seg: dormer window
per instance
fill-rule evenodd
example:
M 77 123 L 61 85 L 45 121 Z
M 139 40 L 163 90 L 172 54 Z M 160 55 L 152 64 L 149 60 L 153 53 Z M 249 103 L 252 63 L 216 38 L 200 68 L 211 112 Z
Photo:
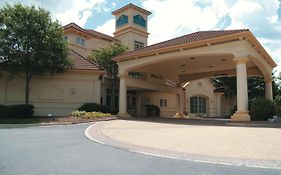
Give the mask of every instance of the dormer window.
M 64 36 L 64 40 L 67 41 L 68 41 L 68 36 Z
M 79 37 L 77 37 L 76 40 L 76 44 L 83 46 L 85 45 L 85 40 L 83 38 Z

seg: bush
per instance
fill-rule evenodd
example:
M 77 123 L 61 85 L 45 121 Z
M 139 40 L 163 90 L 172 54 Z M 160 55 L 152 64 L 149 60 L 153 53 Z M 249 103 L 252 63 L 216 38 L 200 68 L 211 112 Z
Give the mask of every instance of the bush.
M 158 106 L 154 105 L 146 105 L 147 112 L 146 110 L 147 114 L 147 116 L 159 116 L 160 114 L 160 110 Z
M 34 106 L 32 105 L 0 105 L 0 117 L 5 117 L 22 118 L 29 117 L 33 116 L 34 112 Z
M 281 116 L 281 96 L 277 95 L 279 96 L 276 96 L 274 100 L 274 104 L 276 105 L 276 114 L 279 116 Z
M 81 111 L 75 110 L 77 111 L 73 111 L 71 114 L 72 116 L 77 117 L 81 117 L 85 115 L 86 115 L 86 111 Z
M 232 116 L 237 110 L 237 106 L 234 106 L 230 111 L 230 116 Z
M 110 117 L 113 115 L 109 113 L 96 112 L 92 112 L 80 111 L 73 111 L 71 114 L 72 116 L 77 117 L 89 119 L 102 118 L 106 117 Z
M 111 113 L 110 107 L 109 109 L 107 106 L 95 103 L 87 103 L 83 104 L 78 110 L 80 111 L 93 112 L 95 111 L 96 112 L 108 113 Z
M 250 101 L 250 106 L 249 104 L 251 119 L 254 120 L 268 120 L 266 119 L 270 118 L 276 114 L 276 108 L 273 102 L 267 99 L 261 98 L 257 98 Z

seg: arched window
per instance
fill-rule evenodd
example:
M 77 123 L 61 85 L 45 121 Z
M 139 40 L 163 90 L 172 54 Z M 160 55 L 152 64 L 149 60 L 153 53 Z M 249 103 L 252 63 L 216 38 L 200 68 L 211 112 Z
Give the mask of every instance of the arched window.
M 191 97 L 190 100 L 190 113 L 207 113 L 207 102 L 206 98 L 199 96 L 193 96 L 195 97 Z

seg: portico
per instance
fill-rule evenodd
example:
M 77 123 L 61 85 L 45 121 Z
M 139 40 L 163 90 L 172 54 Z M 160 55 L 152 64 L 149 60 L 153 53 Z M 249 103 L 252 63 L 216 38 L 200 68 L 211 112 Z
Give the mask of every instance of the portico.
M 117 62 L 119 69 L 120 84 L 119 113 L 120 116 L 128 116 L 127 111 L 127 88 L 148 89 L 156 91 L 167 92 L 177 94 L 177 110 L 175 115 L 183 115 L 184 111 L 184 97 L 182 89 L 183 85 L 187 82 L 203 78 L 207 78 L 221 76 L 237 76 L 237 111 L 231 118 L 232 121 L 250 121 L 250 117 L 248 109 L 248 95 L 247 76 L 263 76 L 265 81 L 266 98 L 273 100 L 272 95 L 272 69 L 277 65 L 249 30 L 225 30 L 223 31 L 214 31 L 198 32 L 194 33 L 146 47 L 118 56 L 112 59 Z M 131 76 L 132 72 L 142 75 L 137 77 Z

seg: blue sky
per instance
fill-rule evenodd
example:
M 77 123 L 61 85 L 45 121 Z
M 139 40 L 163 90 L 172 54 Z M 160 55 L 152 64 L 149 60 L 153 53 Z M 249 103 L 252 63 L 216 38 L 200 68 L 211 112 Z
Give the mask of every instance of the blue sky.
M 150 34 L 148 42 L 151 44 L 189 33 L 201 30 L 235 29 L 248 28 L 251 30 L 271 56 L 276 60 L 277 64 L 281 64 L 281 0 L 135 0 L 131 1 L 125 0 L 0 0 L 0 6 L 9 3 L 21 2 L 23 4 L 40 6 L 50 11 L 54 19 L 58 19 L 62 25 L 72 22 L 76 23 L 82 27 L 93 29 L 111 35 L 114 31 L 114 20 L 111 12 L 129 3 L 135 4 L 152 12 L 148 22 L 148 31 Z M 281 65 L 275 70 L 281 71 Z

